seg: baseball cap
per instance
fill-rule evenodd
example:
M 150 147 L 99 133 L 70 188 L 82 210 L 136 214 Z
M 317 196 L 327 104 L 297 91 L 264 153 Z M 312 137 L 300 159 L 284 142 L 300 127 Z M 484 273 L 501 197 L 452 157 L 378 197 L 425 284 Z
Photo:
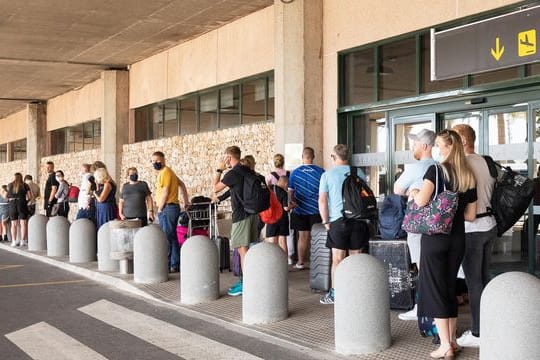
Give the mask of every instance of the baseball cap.
M 422 143 L 426 144 L 430 146 L 434 146 L 435 142 L 436 136 L 435 132 L 432 131 L 427 129 L 423 129 L 416 134 L 409 134 L 409 138 L 413 140 L 417 140 Z

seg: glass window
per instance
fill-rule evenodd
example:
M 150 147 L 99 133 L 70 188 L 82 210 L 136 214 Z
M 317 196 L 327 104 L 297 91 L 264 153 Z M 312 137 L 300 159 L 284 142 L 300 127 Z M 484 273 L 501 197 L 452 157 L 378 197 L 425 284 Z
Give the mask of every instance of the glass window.
M 94 149 L 100 147 L 100 120 L 93 120 L 95 121 L 90 121 L 83 124 L 83 146 L 84 150 Z
M 526 70 L 527 76 L 535 76 L 540 75 L 540 63 L 533 63 L 535 64 L 530 64 L 526 65 Z
M 164 125 L 163 127 L 164 116 L 163 105 L 153 105 L 150 110 L 150 116 L 152 124 L 152 132 L 150 135 L 150 139 L 154 139 L 164 137 Z
M 22 139 L 12 143 L 12 148 L 11 146 L 12 151 L 12 155 L 11 159 L 14 160 L 22 160 L 26 159 L 27 145 L 27 139 Z
M 409 122 L 395 125 L 395 141 L 394 145 L 395 149 L 394 164 L 395 164 L 394 175 L 394 181 L 398 178 L 408 165 L 415 162 L 412 152 L 413 141 L 409 137 L 410 134 L 415 134 L 424 129 L 434 130 L 432 120 L 430 115 L 416 117 L 419 121 L 417 122 Z M 424 117 L 426 119 L 418 119 Z
M 274 119 L 275 113 L 274 86 L 274 77 L 272 76 L 268 78 L 268 89 L 267 110 L 267 120 L 273 121 Z
M 53 155 L 62 154 L 66 152 L 66 135 L 67 129 L 63 128 L 61 129 L 54 130 L 50 132 L 50 155 Z
M 218 126 L 217 117 L 218 91 L 212 91 L 212 92 L 200 95 L 200 107 L 199 128 L 199 132 L 216 130 Z
M 179 111 L 180 117 L 180 135 L 189 134 L 197 132 L 197 115 L 196 111 L 197 97 L 195 96 L 190 98 L 184 99 L 180 101 L 180 107 Z
M 518 67 L 512 67 L 512 68 L 497 70 L 479 74 L 471 75 L 471 85 L 476 85 L 506 80 L 517 79 L 519 76 L 518 71 Z
M 100 148 L 101 142 L 101 119 L 99 119 L 94 121 L 93 120 L 94 139 L 94 148 Z
M 67 152 L 77 152 L 83 150 L 83 126 L 84 125 L 80 124 L 75 126 L 69 127 L 67 129 Z
M 239 85 L 235 85 L 224 88 L 219 91 L 220 97 L 219 128 L 226 128 L 236 126 L 240 124 L 240 89 Z
M 135 142 L 143 141 L 151 139 L 150 132 L 151 134 L 150 126 L 151 122 L 150 121 L 149 111 L 150 107 L 144 107 L 135 110 Z
M 370 187 L 374 192 L 376 196 L 387 193 L 387 181 L 386 177 L 387 171 L 386 164 L 387 138 L 388 130 L 387 132 L 385 113 L 374 113 L 353 117 L 354 132 L 353 153 L 352 164 L 361 167 L 365 174 Z
M 343 102 L 342 106 L 351 105 L 370 102 L 374 101 L 374 49 L 370 48 L 364 50 L 358 51 L 344 55 L 343 60 L 343 85 L 344 93 L 342 98 Z
M 430 49 L 430 34 L 422 36 L 422 71 L 421 92 L 424 93 L 434 92 L 461 88 L 463 85 L 463 78 L 450 79 L 446 80 L 431 81 L 431 72 Z
M 173 136 L 179 134 L 178 121 L 178 101 L 174 100 L 176 101 L 167 102 L 167 103 L 163 105 L 164 110 L 164 136 Z
M 266 79 L 258 79 L 243 83 L 242 90 L 242 124 L 248 124 L 265 120 L 265 107 L 266 85 Z
M 382 100 L 416 95 L 416 42 L 415 37 L 380 46 L 378 70 L 379 74 L 379 99 Z
M 1 144 L 0 147 L 0 163 L 4 163 L 7 162 L 7 144 Z
M 480 124 L 482 117 L 482 112 L 478 111 L 474 111 L 470 112 L 466 112 L 448 113 L 443 114 L 444 126 L 446 129 L 450 129 L 459 124 L 466 124 L 470 126 L 474 129 L 477 139 L 481 138 L 480 137 Z M 475 152 L 480 153 L 480 141 L 476 140 L 475 143 Z

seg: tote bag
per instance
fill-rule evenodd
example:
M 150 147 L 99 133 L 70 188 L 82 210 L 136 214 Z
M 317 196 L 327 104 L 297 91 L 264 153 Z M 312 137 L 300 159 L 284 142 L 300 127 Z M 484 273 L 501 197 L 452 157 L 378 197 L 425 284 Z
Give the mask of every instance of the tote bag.
M 439 184 L 438 177 L 440 169 L 436 165 L 436 183 L 435 194 L 432 200 L 424 206 L 420 207 L 412 199 L 408 202 L 406 211 L 402 226 L 403 230 L 410 233 L 417 233 L 429 235 L 438 234 L 447 234 L 451 233 L 453 220 L 458 206 L 458 193 L 446 189 L 445 181 L 443 181 L 444 189 L 441 193 L 438 193 L 438 186 Z

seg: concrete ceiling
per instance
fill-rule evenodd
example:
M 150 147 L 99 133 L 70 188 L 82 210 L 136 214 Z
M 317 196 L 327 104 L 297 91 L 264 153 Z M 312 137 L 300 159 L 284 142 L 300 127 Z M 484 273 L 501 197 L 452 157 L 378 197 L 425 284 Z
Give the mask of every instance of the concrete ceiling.
M 76 0 L 0 0 L 0 118 L 24 108 L 26 103 L 39 100 L 46 100 L 88 83 L 98 78 L 103 69 L 122 68 L 242 17 L 273 4 L 273 0 Z

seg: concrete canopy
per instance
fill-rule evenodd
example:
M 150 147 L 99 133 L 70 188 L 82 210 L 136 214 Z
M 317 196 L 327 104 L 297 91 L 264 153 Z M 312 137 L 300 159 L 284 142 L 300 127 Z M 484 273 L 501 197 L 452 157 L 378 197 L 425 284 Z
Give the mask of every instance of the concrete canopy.
M 99 78 L 101 71 L 106 69 L 125 68 L 129 65 L 273 4 L 273 0 L 157 0 L 150 1 L 138 0 L 35 0 L 0 0 L 0 42 L 2 50 L 0 56 L 0 118 L 23 108 L 27 102 L 43 101 L 84 85 Z

